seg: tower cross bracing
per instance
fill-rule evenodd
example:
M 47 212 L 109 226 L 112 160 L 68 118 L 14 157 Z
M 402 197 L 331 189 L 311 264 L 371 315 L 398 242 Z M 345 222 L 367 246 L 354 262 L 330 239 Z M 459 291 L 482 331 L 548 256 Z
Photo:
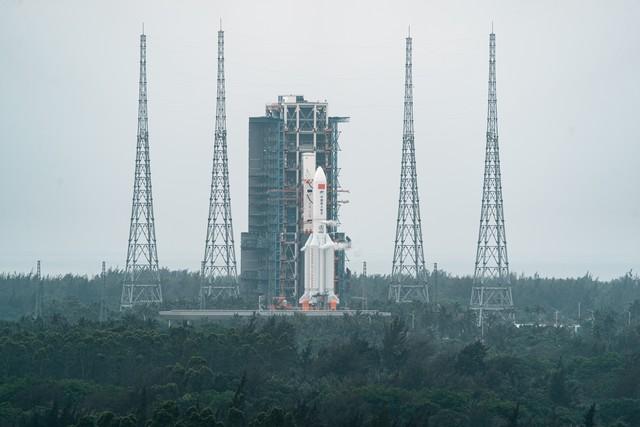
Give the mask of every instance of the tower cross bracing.
M 143 32 L 140 37 L 140 67 L 138 117 L 138 124 L 132 208 L 127 256 L 121 299 L 121 310 L 142 304 L 161 304 L 163 300 L 159 273 L 153 207 L 149 146 L 147 99 L 146 46 L 146 36 Z
M 488 311 L 498 314 L 502 317 L 513 318 L 513 300 L 511 291 L 504 218 L 498 136 L 496 80 L 496 44 L 495 33 L 490 33 L 489 54 L 488 107 L 484 174 L 481 214 L 474 273 L 474 284 L 471 297 L 470 308 L 477 312 L 478 325 L 482 326 Z
M 409 35 L 406 40 L 404 115 L 401 172 L 398 211 L 394 252 L 392 267 L 392 281 L 389 288 L 388 298 L 394 302 L 429 301 L 429 297 L 424 255 L 416 168 L 413 111 L 412 56 L 412 39 Z
M 207 299 L 215 299 L 222 296 L 231 297 L 239 297 L 231 207 L 228 165 L 226 117 L 226 105 L 224 59 L 224 33 L 221 28 L 218 32 L 218 54 L 216 110 L 212 174 L 209 209 L 204 257 L 202 269 L 202 282 L 200 296 L 201 308 L 205 308 Z

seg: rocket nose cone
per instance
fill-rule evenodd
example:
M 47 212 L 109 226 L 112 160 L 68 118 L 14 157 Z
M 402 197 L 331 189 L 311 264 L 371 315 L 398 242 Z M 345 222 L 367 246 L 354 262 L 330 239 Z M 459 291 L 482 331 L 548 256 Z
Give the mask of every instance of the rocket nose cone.
M 321 182 L 322 183 L 326 183 L 326 176 L 322 167 L 318 167 L 315 174 L 314 178 L 314 182 L 317 183 Z

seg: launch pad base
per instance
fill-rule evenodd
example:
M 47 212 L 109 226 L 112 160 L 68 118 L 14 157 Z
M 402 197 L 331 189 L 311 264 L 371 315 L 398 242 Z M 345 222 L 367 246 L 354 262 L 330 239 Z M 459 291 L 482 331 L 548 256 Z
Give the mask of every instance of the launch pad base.
M 248 309 L 240 310 L 180 310 L 160 311 L 159 316 L 161 320 L 176 321 L 189 321 L 223 319 L 227 319 L 237 317 L 250 317 L 254 316 L 275 317 L 289 317 L 293 316 L 318 317 L 336 317 L 351 316 L 390 317 L 392 313 L 373 310 L 306 310 L 293 309 L 283 310 L 252 310 Z

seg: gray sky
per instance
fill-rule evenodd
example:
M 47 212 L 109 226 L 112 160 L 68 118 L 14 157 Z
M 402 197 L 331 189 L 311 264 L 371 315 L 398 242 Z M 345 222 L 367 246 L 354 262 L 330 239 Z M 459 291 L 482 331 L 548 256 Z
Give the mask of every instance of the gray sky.
M 241 231 L 247 230 L 247 117 L 264 114 L 264 106 L 281 94 L 302 94 L 310 100 L 328 100 L 331 114 L 351 116 L 341 135 L 341 181 L 351 194 L 342 212 L 343 228 L 352 237 L 351 268 L 359 272 L 365 259 L 370 272 L 389 273 L 394 240 L 402 129 L 404 39 L 409 23 L 414 41 L 414 88 L 418 174 L 426 260 L 459 275 L 472 273 L 479 220 L 486 122 L 488 35 L 493 19 L 497 40 L 497 93 L 507 236 L 512 272 L 549 276 L 576 276 L 588 272 L 605 279 L 640 267 L 640 167 L 640 25 L 640 2 L 634 1 L 325 1 L 216 2 L 212 1 L 0 1 L 0 271 L 30 271 L 39 257 L 46 273 L 97 273 L 102 259 L 112 266 L 125 266 L 136 140 L 139 33 L 144 20 L 148 41 L 150 137 L 159 262 L 169 268 L 197 270 L 202 259 L 207 216 L 214 122 L 217 26 L 222 16 L 226 42 L 228 135 L 233 213 L 238 256 Z

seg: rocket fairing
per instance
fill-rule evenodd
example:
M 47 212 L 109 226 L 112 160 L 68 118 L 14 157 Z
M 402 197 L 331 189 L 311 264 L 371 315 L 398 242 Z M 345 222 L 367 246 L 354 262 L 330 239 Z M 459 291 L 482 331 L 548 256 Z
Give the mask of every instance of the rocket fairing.
M 327 193 L 327 185 L 325 173 L 322 168 L 318 166 L 313 179 L 312 202 L 312 229 L 306 243 L 302 249 L 304 253 L 304 295 L 298 300 L 304 310 L 309 310 L 311 306 L 318 306 L 322 299 L 331 310 L 336 310 L 339 300 L 334 291 L 335 267 L 335 252 L 338 247 L 332 240 L 327 231 L 327 225 L 332 222 L 327 220 L 326 215 Z

